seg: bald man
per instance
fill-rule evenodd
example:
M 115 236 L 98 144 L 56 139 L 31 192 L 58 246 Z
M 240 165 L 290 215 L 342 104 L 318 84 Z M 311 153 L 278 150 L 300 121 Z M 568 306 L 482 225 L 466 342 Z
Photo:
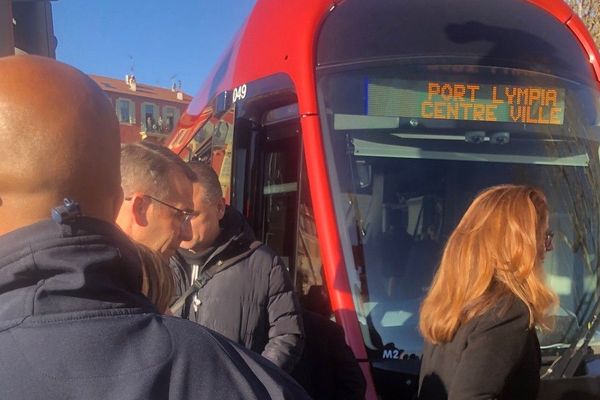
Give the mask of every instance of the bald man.
M 98 86 L 81 72 L 53 60 L 32 56 L 0 57 L 0 399 L 236 399 L 307 398 L 300 388 L 274 366 L 214 333 L 188 321 L 158 315 L 150 302 L 140 294 L 141 278 L 138 253 L 123 232 L 113 224 L 123 199 L 120 182 L 119 159 L 120 155 L 119 132 L 114 108 Z

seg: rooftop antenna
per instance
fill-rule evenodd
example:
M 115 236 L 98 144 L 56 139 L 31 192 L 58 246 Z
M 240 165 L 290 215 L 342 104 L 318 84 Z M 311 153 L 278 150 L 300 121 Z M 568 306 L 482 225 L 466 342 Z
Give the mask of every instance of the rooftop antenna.
M 171 82 L 171 91 L 174 92 L 177 90 L 175 78 L 177 77 L 177 74 L 174 74 L 169 78 Z
M 134 76 L 135 62 L 135 60 L 133 56 L 132 55 L 128 55 L 130 62 L 130 75 Z

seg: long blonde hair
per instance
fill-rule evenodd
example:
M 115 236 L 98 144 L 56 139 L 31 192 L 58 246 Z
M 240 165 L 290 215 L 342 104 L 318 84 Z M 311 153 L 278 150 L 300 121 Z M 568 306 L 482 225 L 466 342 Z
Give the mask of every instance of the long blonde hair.
M 163 258 L 161 254 L 140 243 L 136 243 L 142 264 L 143 277 L 142 284 L 142 292 L 156 307 L 160 313 L 165 313 L 168 309 L 172 299 L 175 289 L 175 281 L 172 273 L 167 261 Z
M 489 188 L 478 195 L 470 206 L 447 242 L 438 270 L 434 278 L 432 286 L 421 307 L 419 326 L 422 335 L 432 343 L 443 343 L 451 341 L 459 326 L 483 314 L 506 299 L 512 293 L 528 307 L 530 327 L 539 324 L 547 327 L 546 313 L 556 302 L 557 297 L 545 284 L 542 264 L 543 260 L 545 237 L 545 228 L 548 217 L 548 208 L 545 196 L 540 190 L 528 186 L 500 185 Z

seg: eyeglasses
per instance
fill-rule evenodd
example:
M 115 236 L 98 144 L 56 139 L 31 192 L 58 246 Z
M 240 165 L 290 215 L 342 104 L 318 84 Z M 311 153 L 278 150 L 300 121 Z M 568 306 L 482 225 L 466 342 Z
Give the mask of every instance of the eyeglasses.
M 544 240 L 545 251 L 548 252 L 552 250 L 553 250 L 553 243 L 554 233 L 552 230 L 548 230 L 545 235 L 545 242 Z
M 180 221 L 182 225 L 188 223 L 190 220 L 198 215 L 198 213 L 194 211 L 181 209 L 161 200 L 154 197 L 150 195 L 144 194 L 143 193 L 142 197 L 148 198 L 161 204 L 175 211 L 175 215 Z M 129 197 L 124 200 L 130 200 L 133 198 Z

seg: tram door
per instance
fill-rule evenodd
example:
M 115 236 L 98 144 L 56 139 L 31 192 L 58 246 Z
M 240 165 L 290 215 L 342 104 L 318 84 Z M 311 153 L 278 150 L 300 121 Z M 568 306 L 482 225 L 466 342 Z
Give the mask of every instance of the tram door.
M 256 133 L 253 158 L 253 166 L 250 170 L 251 195 L 251 205 L 248 209 L 250 218 L 258 238 L 266 244 L 282 258 L 284 263 L 293 275 L 295 268 L 295 261 L 298 207 L 299 179 L 301 147 L 298 117 L 286 121 L 270 122 L 268 116 L 272 114 L 266 113 L 263 123 Z
M 236 118 L 236 105 L 232 104 L 225 112 L 212 116 L 195 135 L 183 154 L 185 160 L 197 160 L 211 165 L 218 175 L 226 202 L 242 211 L 254 229 L 257 239 L 268 245 L 282 260 L 294 278 L 295 271 L 300 169 L 301 149 L 299 118 L 297 114 L 297 108 L 295 104 L 273 108 L 258 115 Z
M 218 175 L 226 201 L 244 214 L 255 232 L 257 239 L 265 243 L 281 258 L 288 269 L 300 297 L 308 294 L 312 287 L 322 287 L 321 260 L 303 153 L 297 104 L 288 102 L 281 106 L 281 99 L 279 105 L 257 106 L 239 109 L 235 103 L 223 112 L 212 116 L 201 127 L 181 154 L 185 161 L 198 160 L 211 165 Z
M 230 204 L 243 212 L 255 232 L 257 239 L 269 246 L 283 261 L 289 272 L 301 301 L 309 292 L 320 293 L 323 285 L 321 270 L 322 266 L 302 145 L 300 119 L 296 95 L 290 89 L 292 83 L 278 77 L 248 84 L 247 89 L 248 96 L 231 107 L 235 109 L 235 126 L 233 138 L 233 163 L 230 169 L 232 178 L 230 182 L 231 193 Z M 279 82 L 278 90 L 274 90 L 274 83 Z M 260 88 L 268 88 L 263 93 Z
M 246 203 L 240 207 L 253 226 L 258 239 L 265 243 L 282 258 L 288 268 L 301 302 L 315 303 L 315 296 L 320 298 L 322 292 L 319 288 L 323 287 L 322 265 L 304 158 L 297 108 L 294 104 L 267 112 L 261 125 L 254 124 L 254 128 L 243 129 L 243 121 L 237 121 L 236 132 L 253 130 L 252 134 L 238 135 L 239 140 L 236 149 L 236 175 L 241 176 L 239 169 L 242 159 L 246 166 Z M 293 118 L 275 118 L 279 115 L 293 115 Z M 239 179 L 234 185 L 240 187 Z M 240 198 L 234 195 L 234 200 Z

